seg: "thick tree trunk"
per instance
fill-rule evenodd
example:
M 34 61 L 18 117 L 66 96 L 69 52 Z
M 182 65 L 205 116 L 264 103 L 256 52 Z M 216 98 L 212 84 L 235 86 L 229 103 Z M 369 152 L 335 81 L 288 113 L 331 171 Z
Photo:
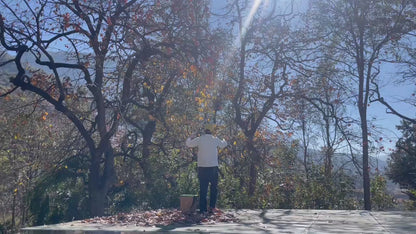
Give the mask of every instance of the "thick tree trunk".
M 107 207 L 107 202 L 106 200 L 107 194 L 116 179 L 116 175 L 114 167 L 114 157 L 113 150 L 110 143 L 104 145 L 106 148 L 103 154 L 99 155 L 92 153 L 88 184 L 89 196 L 89 206 L 90 216 L 96 217 L 105 215 L 105 210 Z M 101 162 L 103 159 L 100 155 L 104 155 L 104 164 L 103 167 Z
M 90 216 L 93 217 L 97 217 L 104 216 L 105 214 L 106 200 L 107 192 L 106 190 L 105 192 L 103 188 L 100 188 L 95 185 L 94 186 L 90 186 L 89 190 L 90 189 L 89 193 L 90 197 L 89 204 Z
M 332 162 L 333 152 L 332 148 L 326 150 L 325 163 L 325 176 L 327 180 L 331 180 L 330 179 L 332 176 Z
M 102 216 L 104 215 L 104 211 L 106 191 L 104 190 L 102 178 L 100 175 L 100 169 L 99 171 L 100 166 L 99 159 L 95 160 L 97 161 L 91 163 L 88 182 L 89 198 L 89 208 L 90 216 L 93 217 Z
M 250 165 L 250 170 L 249 175 L 250 173 L 249 188 L 248 195 L 251 196 L 253 196 L 255 192 L 257 180 L 257 167 L 255 163 L 253 162 L 251 162 Z

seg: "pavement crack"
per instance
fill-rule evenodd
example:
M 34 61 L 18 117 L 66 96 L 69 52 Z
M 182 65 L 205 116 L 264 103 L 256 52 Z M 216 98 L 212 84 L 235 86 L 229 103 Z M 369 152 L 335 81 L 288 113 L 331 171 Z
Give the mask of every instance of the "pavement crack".
M 318 219 L 319 221 L 320 214 L 321 216 L 320 212 L 315 213 L 317 214 L 314 218 L 313 220 L 306 229 L 306 230 L 304 231 L 309 232 L 312 227 L 313 225 L 314 227 L 314 223 L 315 224 Z
M 379 225 L 384 229 L 382 230 L 388 233 L 392 233 L 393 232 L 389 232 L 391 231 L 377 219 L 378 218 L 371 213 L 373 212 L 369 212 L 370 215 L 377 223 Z

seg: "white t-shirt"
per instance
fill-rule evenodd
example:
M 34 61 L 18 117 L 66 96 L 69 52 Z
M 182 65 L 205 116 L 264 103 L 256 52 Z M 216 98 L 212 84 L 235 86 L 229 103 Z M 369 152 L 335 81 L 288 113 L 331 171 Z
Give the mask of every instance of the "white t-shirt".
M 197 161 L 198 167 L 213 167 L 218 166 L 218 147 L 223 148 L 227 146 L 227 142 L 216 137 L 210 134 L 206 134 L 191 140 L 189 137 L 186 141 L 186 146 L 191 147 L 198 147 L 198 157 Z

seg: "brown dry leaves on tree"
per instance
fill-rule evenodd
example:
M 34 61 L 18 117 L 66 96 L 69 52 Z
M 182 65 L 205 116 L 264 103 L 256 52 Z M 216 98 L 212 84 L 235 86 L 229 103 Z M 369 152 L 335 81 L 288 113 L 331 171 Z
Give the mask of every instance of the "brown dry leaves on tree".
M 158 209 L 160 210 L 144 211 L 139 211 L 128 213 L 120 213 L 116 215 L 104 217 L 99 217 L 88 219 L 81 221 L 83 223 L 95 223 L 104 224 L 125 226 L 125 225 L 148 226 L 158 226 L 181 225 L 200 224 L 204 223 L 208 224 L 212 224 L 220 222 L 238 222 L 238 219 L 231 213 L 224 212 L 218 209 L 213 213 L 204 215 L 197 213 L 186 214 L 179 210 L 175 209 Z

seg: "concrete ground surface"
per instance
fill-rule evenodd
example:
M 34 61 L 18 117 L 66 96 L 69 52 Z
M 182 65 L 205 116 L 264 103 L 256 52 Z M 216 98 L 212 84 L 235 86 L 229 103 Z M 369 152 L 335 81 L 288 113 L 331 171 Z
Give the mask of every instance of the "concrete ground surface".
M 295 210 L 269 209 L 267 210 L 228 210 L 225 212 L 231 212 L 239 219 L 239 223 L 224 223 L 189 225 L 176 225 L 161 227 L 144 227 L 133 225 L 120 226 L 114 225 L 92 224 L 88 224 L 77 221 L 59 224 L 25 228 L 21 230 L 21 234 L 83 234 L 81 233 L 96 234 L 100 233 L 107 234 L 115 233 L 120 234 L 147 233 L 151 232 L 158 233 L 243 233 L 344 233 L 416 233 L 416 212 L 396 211 L 377 212 L 373 211 L 351 210 Z

